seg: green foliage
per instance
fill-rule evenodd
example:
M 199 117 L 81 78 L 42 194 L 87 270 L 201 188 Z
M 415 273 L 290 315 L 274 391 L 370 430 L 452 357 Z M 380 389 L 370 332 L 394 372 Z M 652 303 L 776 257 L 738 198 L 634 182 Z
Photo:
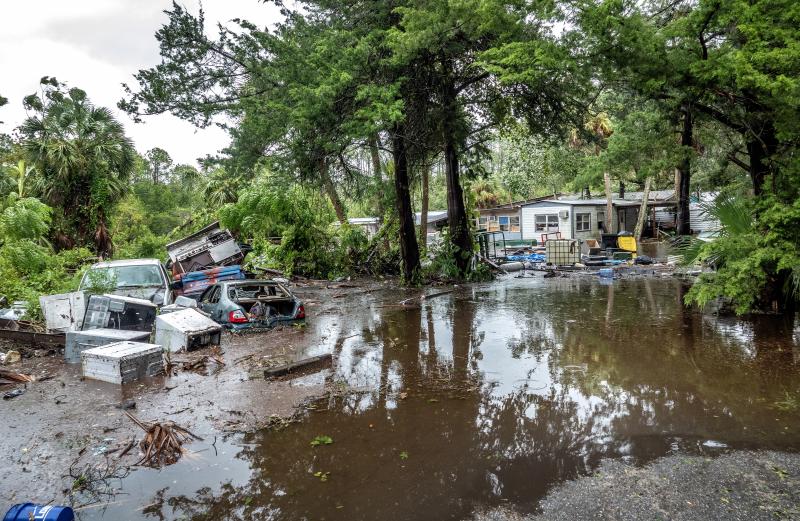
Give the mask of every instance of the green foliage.
M 12 195 L 9 204 L 0 216 L 0 236 L 6 242 L 14 242 L 22 240 L 41 241 L 46 237 L 50 227 L 52 209 L 37 199 L 33 198 L 26 198 L 18 199 Z
M 708 207 L 708 212 L 721 222 L 720 238 L 700 246 L 696 260 L 714 265 L 716 272 L 702 275 L 686 296 L 687 303 L 694 303 L 703 306 L 722 297 L 731 301 L 736 312 L 741 314 L 756 310 L 793 308 L 793 303 L 800 302 L 800 218 L 800 200 L 787 204 L 772 198 L 760 202 L 746 201 L 740 198 L 723 197 Z M 759 212 L 754 212 L 755 203 Z
M 448 233 L 445 229 L 440 240 L 433 244 L 429 245 L 428 251 L 429 263 L 423 266 L 423 278 L 435 280 L 456 281 L 464 279 L 456 263 L 455 256 L 461 254 L 447 238 Z M 479 263 L 470 269 L 467 280 L 474 282 L 492 280 L 492 275 L 488 267 L 481 263 Z
M 324 445 L 329 445 L 333 443 L 333 439 L 329 436 L 325 435 L 321 435 L 314 438 L 310 443 L 311 447 L 316 447 Z
M 18 241 L 4 244 L 0 249 L 0 295 L 5 296 L 9 301 L 23 300 L 29 303 L 27 317 L 32 320 L 41 319 L 41 311 L 39 307 L 39 296 L 72 291 L 77 289 L 84 269 L 96 259 L 89 250 L 82 248 L 61 251 L 56 254 L 46 248 L 26 238 Z
M 271 173 L 263 173 L 253 185 L 241 191 L 236 203 L 228 204 L 221 208 L 218 214 L 222 224 L 253 244 L 254 250 L 250 257 L 250 264 L 280 269 L 288 274 L 326 278 L 353 273 L 361 267 L 368 243 L 362 229 L 348 225 L 332 226 L 335 216 L 329 204 L 319 193 Z
M 101 295 L 107 293 L 111 293 L 117 286 L 117 282 L 116 273 L 108 269 L 91 269 L 86 272 L 85 278 L 86 280 L 83 285 L 85 290 L 88 294 L 97 294 Z
M 501 135 L 499 145 L 502 156 L 497 175 L 502 185 L 519 199 L 527 199 L 538 195 L 558 193 L 562 191 L 567 183 L 577 175 L 582 163 L 578 152 L 562 144 L 549 143 L 531 133 L 525 127 L 515 124 L 505 129 Z

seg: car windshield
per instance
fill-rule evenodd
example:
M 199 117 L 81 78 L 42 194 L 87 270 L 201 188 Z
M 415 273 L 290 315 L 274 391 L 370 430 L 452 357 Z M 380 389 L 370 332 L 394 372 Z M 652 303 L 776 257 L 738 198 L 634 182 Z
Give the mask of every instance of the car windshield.
M 118 288 L 135 287 L 142 287 L 163 286 L 163 281 L 158 266 L 154 265 L 137 265 L 133 266 L 124 266 L 102 267 L 92 268 L 88 273 L 82 285 L 83 288 L 94 286 L 109 286 Z

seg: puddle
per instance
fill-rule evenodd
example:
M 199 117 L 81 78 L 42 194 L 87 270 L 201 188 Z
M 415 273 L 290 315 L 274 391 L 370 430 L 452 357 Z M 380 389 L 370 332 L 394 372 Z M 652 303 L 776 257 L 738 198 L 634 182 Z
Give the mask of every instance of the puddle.
M 329 376 L 344 394 L 323 400 L 298 423 L 279 430 L 198 442 L 179 464 L 157 471 L 140 468 L 116 485 L 121 493 L 111 505 L 79 511 L 80 519 L 179 519 L 362 520 L 464 519 L 476 508 L 504 505 L 529 513 L 554 484 L 594 471 L 602 458 L 619 458 L 641 465 L 666 454 L 714 454 L 739 448 L 800 449 L 800 412 L 775 406 L 800 389 L 800 327 L 790 320 L 767 317 L 746 321 L 705 316 L 682 309 L 683 287 L 675 280 L 622 280 L 606 286 L 589 279 L 536 279 L 514 279 L 468 288 L 424 302 L 418 309 L 379 306 L 400 299 L 388 291 L 344 305 L 343 315 L 320 315 L 314 325 L 322 340 L 309 353 L 332 351 L 338 362 Z M 332 444 L 310 445 L 317 436 L 331 437 Z

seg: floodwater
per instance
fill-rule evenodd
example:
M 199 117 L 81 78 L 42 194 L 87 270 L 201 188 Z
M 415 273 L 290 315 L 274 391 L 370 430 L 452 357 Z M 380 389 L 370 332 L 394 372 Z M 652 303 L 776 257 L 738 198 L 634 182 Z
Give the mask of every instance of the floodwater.
M 302 420 L 285 428 L 198 442 L 180 463 L 160 470 L 139 469 L 117 484 L 122 492 L 110 506 L 79 511 L 80 519 L 427 520 L 466 519 L 474 510 L 503 504 L 523 512 L 534 512 L 543 496 L 557 483 L 593 472 L 602 458 L 621 458 L 640 465 L 667 454 L 714 454 L 739 448 L 800 449 L 800 329 L 793 319 L 763 317 L 753 321 L 714 317 L 685 310 L 680 302 L 685 289 L 674 279 L 619 280 L 606 285 L 588 278 L 536 278 L 513 278 L 436 297 L 411 310 L 389 305 L 403 298 L 390 291 L 372 293 L 346 305 L 347 315 L 326 313 L 312 318 L 319 341 L 308 352 L 332 351 L 338 361 L 330 371 L 304 379 L 330 378 L 336 392 L 302 415 Z M 332 443 L 310 444 L 316 437 L 329 437 Z

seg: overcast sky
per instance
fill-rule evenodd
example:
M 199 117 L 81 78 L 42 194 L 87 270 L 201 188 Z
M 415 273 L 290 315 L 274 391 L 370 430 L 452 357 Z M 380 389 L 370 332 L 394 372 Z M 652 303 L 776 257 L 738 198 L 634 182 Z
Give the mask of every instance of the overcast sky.
M 115 107 L 117 102 L 123 95 L 122 83 L 134 84 L 133 74 L 140 69 L 151 67 L 160 61 L 157 43 L 153 35 L 167 20 L 163 11 L 171 6 L 172 0 L 1 0 L 0 6 L 0 95 L 9 99 L 9 104 L 0 109 L 1 132 L 9 132 L 21 123 L 25 116 L 21 98 L 36 91 L 41 76 L 54 76 L 60 81 L 85 90 L 94 104 L 111 108 L 124 124 L 138 151 L 142 153 L 156 146 L 166 149 L 176 162 L 195 164 L 197 158 L 214 153 L 227 144 L 228 140 L 225 132 L 215 127 L 199 130 L 190 124 L 168 115 L 150 116 L 137 125 Z M 258 0 L 206 0 L 202 2 L 206 17 L 207 30 L 215 31 L 216 22 L 228 23 L 232 18 L 243 18 L 262 26 L 270 25 L 278 19 L 278 11 L 273 4 L 266 4 Z M 198 12 L 200 3 L 196 0 L 180 2 L 194 12 Z

